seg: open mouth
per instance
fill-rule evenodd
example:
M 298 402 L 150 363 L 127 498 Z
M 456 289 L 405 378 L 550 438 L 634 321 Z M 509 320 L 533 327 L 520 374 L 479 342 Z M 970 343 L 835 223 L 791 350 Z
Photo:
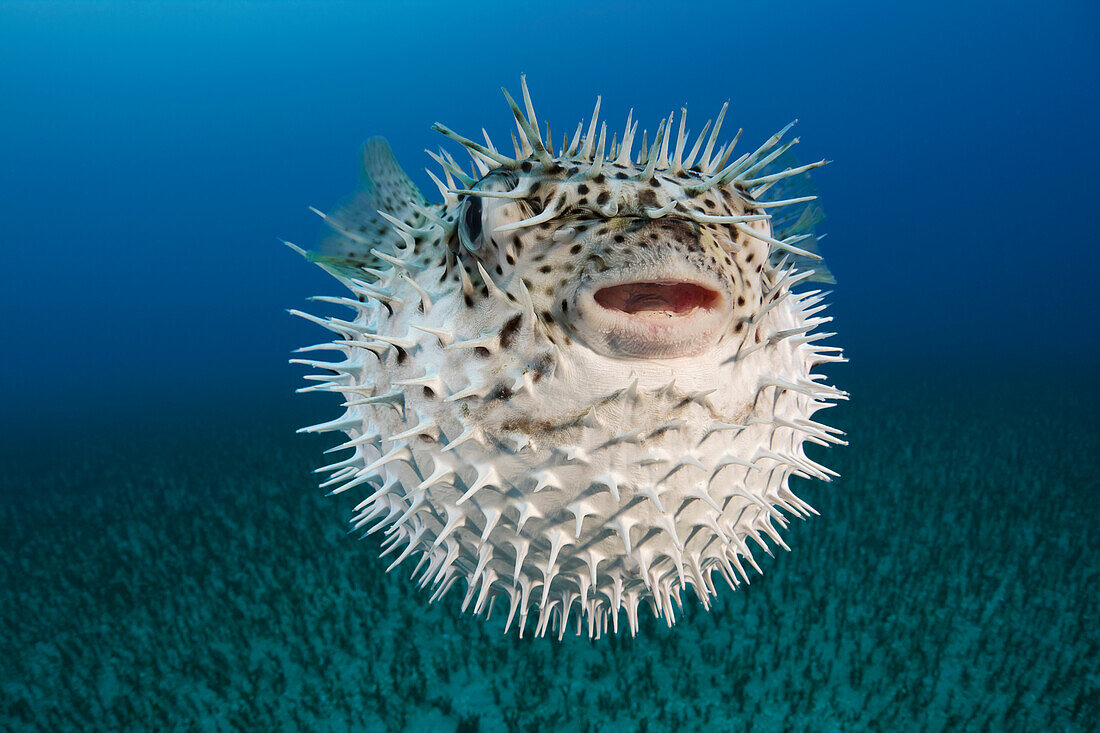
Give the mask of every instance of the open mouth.
M 602 288 L 594 294 L 595 302 L 605 309 L 619 311 L 630 316 L 654 318 L 661 317 L 676 317 L 690 314 L 697 309 L 711 309 L 719 299 L 719 294 L 713 290 L 694 283 L 679 281 L 654 281 L 650 282 L 633 282 Z
M 592 348 L 607 355 L 639 358 L 671 358 L 698 354 L 712 347 L 724 331 L 730 316 L 727 300 L 719 291 L 700 282 L 666 277 L 625 282 L 581 289 L 577 298 L 577 317 L 572 321 L 575 332 Z

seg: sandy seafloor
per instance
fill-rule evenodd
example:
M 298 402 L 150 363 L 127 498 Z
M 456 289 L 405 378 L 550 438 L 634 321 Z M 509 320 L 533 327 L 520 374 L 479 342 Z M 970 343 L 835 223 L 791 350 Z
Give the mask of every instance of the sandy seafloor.
M 1095 731 L 1100 714 L 1100 575 L 1098 394 L 1075 381 L 993 375 L 965 379 L 839 376 L 853 399 L 827 415 L 850 434 L 851 446 L 829 450 L 827 462 L 844 476 L 831 484 L 801 484 L 798 490 L 823 516 L 794 522 L 785 536 L 793 551 L 759 559 L 765 572 L 736 593 L 724 587 L 711 614 L 685 593 L 683 618 L 673 629 L 648 616 L 637 638 L 522 638 L 502 635 L 503 615 L 487 622 L 460 613 L 461 591 L 432 606 L 408 581 L 409 563 L 386 576 L 376 535 L 359 542 L 343 530 L 354 497 L 325 498 L 310 473 L 330 439 L 295 435 L 293 417 L 274 408 L 234 416 L 230 409 L 150 418 L 141 426 L 86 430 L 57 428 L 6 442 L 0 522 L 0 730 L 202 730 L 531 731 L 818 730 Z M 296 417 L 325 418 L 325 406 L 314 400 Z

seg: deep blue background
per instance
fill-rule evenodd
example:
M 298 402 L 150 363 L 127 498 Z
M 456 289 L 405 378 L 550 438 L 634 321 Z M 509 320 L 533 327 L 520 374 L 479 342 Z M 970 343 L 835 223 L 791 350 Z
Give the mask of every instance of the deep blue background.
M 498 87 L 518 88 L 518 75 L 527 72 L 538 112 L 560 134 L 588 115 L 597 93 L 610 126 L 618 130 L 630 106 L 651 130 L 661 116 L 686 103 L 694 130 L 730 98 L 729 121 L 751 144 L 798 116 L 802 159 L 825 156 L 836 162 L 816 175 L 828 218 L 825 252 L 838 281 L 833 312 L 853 369 L 981 380 L 1021 369 L 1086 374 L 1096 363 L 1097 182 L 1100 106 L 1095 87 L 1100 19 L 1094 3 L 880 3 L 696 3 L 686 12 L 666 3 L 287 3 L 0 3 L 0 396 L 5 428 L 36 423 L 56 436 L 72 417 L 119 424 L 252 402 L 278 408 L 301 382 L 286 361 L 291 348 L 322 339 L 322 333 L 284 313 L 311 294 L 336 293 L 338 286 L 277 242 L 280 236 L 311 247 L 321 230 L 306 204 L 328 207 L 355 188 L 357 148 L 368 135 L 386 135 L 411 176 L 434 198 L 424 149 L 444 142 L 428 128 L 437 119 L 473 137 L 482 126 L 505 138 L 512 122 Z

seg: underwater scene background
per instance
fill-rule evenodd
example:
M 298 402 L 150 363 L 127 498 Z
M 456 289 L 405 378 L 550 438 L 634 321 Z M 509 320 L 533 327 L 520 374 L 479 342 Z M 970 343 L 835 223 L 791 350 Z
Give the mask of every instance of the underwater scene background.
M 645 3 L 251 3 L 0 2 L 0 438 L 0 730 L 674 731 L 679 730 L 1096 730 L 1100 711 L 1100 479 L 1097 298 L 1100 103 L 1094 89 L 1100 14 L 1092 3 Z M 295 428 L 333 417 L 335 400 L 294 394 L 303 373 L 286 359 L 319 333 L 284 312 L 340 285 L 278 242 L 316 246 L 323 229 L 306 205 L 328 208 L 355 189 L 359 144 L 383 134 L 410 175 L 433 201 L 426 149 L 444 144 L 431 123 L 506 137 L 512 121 L 498 88 L 516 89 L 525 72 L 540 113 L 560 133 L 588 115 L 597 93 L 611 124 L 633 112 L 651 130 L 668 111 L 686 105 L 695 127 L 730 100 L 727 124 L 760 141 L 797 116 L 800 158 L 834 161 L 813 175 L 826 215 L 822 250 L 837 281 L 829 310 L 848 360 L 828 373 L 852 397 L 827 415 L 850 441 L 827 456 L 841 479 L 795 486 L 820 515 L 783 533 L 792 551 L 764 558 L 748 589 L 724 590 L 709 614 L 688 593 L 676 627 L 644 616 L 639 636 L 528 638 L 460 612 L 459 592 L 435 604 L 377 556 L 379 539 L 345 534 L 352 498 L 324 496 L 312 472 L 334 439 L 294 434 Z

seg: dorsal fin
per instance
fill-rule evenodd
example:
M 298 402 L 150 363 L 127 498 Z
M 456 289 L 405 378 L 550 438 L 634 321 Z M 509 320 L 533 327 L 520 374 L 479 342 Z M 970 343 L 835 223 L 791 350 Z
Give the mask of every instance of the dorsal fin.
M 373 137 L 363 146 L 359 191 L 343 202 L 325 218 L 333 233 L 321 241 L 319 249 L 312 257 L 317 261 L 339 267 L 376 267 L 384 263 L 369 252 L 373 248 L 385 253 L 405 245 L 392 227 L 378 212 L 383 212 L 414 227 L 421 227 L 424 222 L 423 216 L 415 211 L 414 205 L 424 207 L 427 203 L 420 191 L 398 164 L 387 141 L 381 137 Z
M 819 235 L 814 228 L 826 218 L 817 200 L 803 203 L 771 209 L 773 235 L 778 239 L 805 234 L 810 235 L 805 239 L 798 241 L 795 246 L 820 255 Z M 762 200 L 778 200 L 817 195 L 818 191 L 808 171 L 776 182 L 763 196 Z M 811 282 L 836 283 L 824 260 L 817 260 L 776 250 L 773 255 L 775 260 L 785 258 L 801 270 L 814 270 L 814 275 L 808 278 Z M 763 176 L 800 166 L 795 155 L 788 150 L 755 175 Z

